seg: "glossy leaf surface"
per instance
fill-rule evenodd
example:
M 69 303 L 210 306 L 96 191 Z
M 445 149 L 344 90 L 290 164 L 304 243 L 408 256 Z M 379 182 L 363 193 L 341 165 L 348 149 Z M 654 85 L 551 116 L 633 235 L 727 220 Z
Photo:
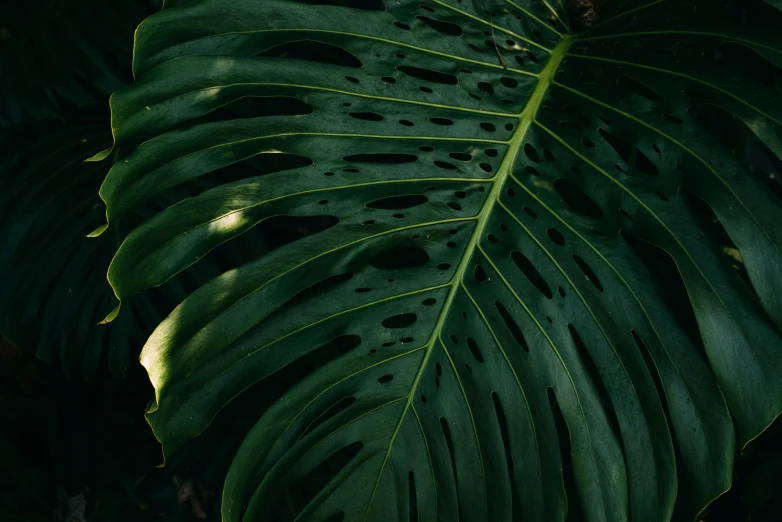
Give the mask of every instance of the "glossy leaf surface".
M 193 179 L 208 179 L 217 186 L 162 210 L 130 233 L 110 265 L 109 279 L 120 300 L 169 280 L 215 249 L 266 223 L 298 231 L 290 241 L 209 281 L 183 301 L 148 340 L 141 358 L 157 391 L 148 418 L 167 456 L 204 430 L 223 406 L 262 379 L 317 352 L 337 354 L 292 387 L 249 431 L 225 482 L 222 511 L 225 521 L 275 520 L 555 520 L 580 509 L 586 521 L 668 521 L 674 513 L 688 520 L 729 487 L 734 451 L 763 430 L 782 409 L 782 258 L 782 204 L 715 131 L 715 122 L 726 122 L 749 138 L 773 165 L 782 155 L 780 84 L 782 14 L 761 2 L 727 2 L 721 11 L 701 1 L 610 2 L 593 28 L 572 34 L 556 1 L 457 0 L 362 2 L 361 9 L 278 0 L 177 0 L 138 27 L 134 59 L 135 86 L 112 97 L 115 145 L 142 143 L 114 166 L 100 190 L 112 225 L 141 205 Z

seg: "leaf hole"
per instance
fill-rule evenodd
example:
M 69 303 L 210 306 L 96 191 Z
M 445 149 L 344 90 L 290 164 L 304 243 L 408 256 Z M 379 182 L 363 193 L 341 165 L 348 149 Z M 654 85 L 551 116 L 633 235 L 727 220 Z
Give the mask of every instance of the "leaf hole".
M 410 326 L 416 322 L 417 318 L 416 314 L 412 313 L 403 313 L 385 319 L 381 321 L 381 325 L 386 328 L 392 329 L 396 329 L 405 328 Z
M 349 112 L 349 116 L 356 119 L 368 121 L 380 121 L 384 120 L 383 116 L 379 114 L 370 112 Z
M 490 83 L 486 82 L 479 82 L 477 85 L 480 91 L 490 95 L 495 93 L 493 86 Z
M 463 33 L 462 28 L 457 24 L 431 18 L 424 16 L 418 16 L 416 17 L 429 27 L 443 34 L 451 36 L 461 36 Z
M 618 137 L 599 127 L 598 131 L 601 136 L 616 152 L 627 164 L 639 172 L 652 176 L 657 176 L 659 173 L 658 169 L 652 161 L 639 149 L 634 145 L 628 141 Z
M 573 254 L 572 257 L 581 271 L 583 272 L 586 277 L 595 287 L 595 288 L 601 292 L 603 292 L 603 287 L 600 281 L 595 273 L 592 269 L 579 255 Z
M 529 352 L 529 347 L 520 328 L 502 304 L 501 302 L 495 301 L 495 306 L 508 329 L 524 352 Z
M 510 520 L 521 520 L 520 508 L 516 499 L 518 494 L 517 490 L 515 468 L 513 458 L 512 449 L 513 445 L 511 444 L 509 428 L 505 413 L 498 395 L 495 391 L 491 395 L 497 421 L 500 431 L 503 443 L 504 453 L 510 486 L 511 505 L 510 514 Z
M 484 361 L 483 355 L 474 339 L 467 337 L 466 342 L 469 350 L 476 361 L 481 365 Z
M 560 246 L 564 245 L 566 241 L 564 236 L 557 230 L 553 228 L 549 228 L 547 231 L 547 235 L 551 241 Z
M 376 200 L 367 204 L 366 207 L 374 209 L 393 210 L 400 210 L 415 207 L 424 204 L 428 202 L 428 198 L 423 195 L 414 194 L 412 195 L 392 196 Z
M 454 75 L 423 68 L 412 66 L 405 66 L 401 65 L 396 67 L 397 70 L 410 77 L 421 80 L 436 83 L 448 85 L 456 85 L 458 82 L 458 78 Z
M 357 57 L 342 47 L 313 40 L 300 40 L 280 44 L 264 51 L 256 56 L 262 57 L 281 58 L 310 61 L 318 62 L 353 68 L 360 68 L 364 65 Z
M 518 250 L 511 251 L 511 258 L 514 263 L 536 289 L 548 299 L 552 299 L 553 295 L 548 285 L 531 261 Z
M 557 178 L 553 183 L 555 190 L 570 208 L 574 213 L 594 219 L 598 219 L 602 217 L 603 213 L 599 206 L 574 182 L 566 178 Z
M 620 76 L 617 81 L 618 85 L 652 102 L 660 102 L 664 101 L 664 98 L 656 92 L 647 86 L 646 86 L 627 76 Z
M 402 269 L 415 268 L 423 265 L 429 261 L 429 257 L 425 250 L 417 247 L 407 246 L 388 249 L 371 260 L 370 265 L 378 269 Z
M 457 166 L 451 163 L 439 160 L 435 160 L 434 163 L 437 167 L 447 170 L 457 170 Z
M 508 77 L 501 77 L 500 81 L 502 85 L 508 88 L 516 88 L 518 85 L 518 81 L 512 78 Z
M 540 158 L 537 151 L 533 145 L 527 142 L 524 146 L 524 151 L 526 156 L 532 161 L 536 163 L 540 162 Z

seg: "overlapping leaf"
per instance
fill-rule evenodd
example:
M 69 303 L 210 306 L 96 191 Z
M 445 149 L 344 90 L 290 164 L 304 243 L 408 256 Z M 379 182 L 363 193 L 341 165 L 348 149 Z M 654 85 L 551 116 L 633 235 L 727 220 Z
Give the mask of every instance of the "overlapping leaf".
M 101 205 L 93 193 L 108 169 L 100 163 L 82 167 L 83 158 L 109 145 L 112 137 L 99 126 L 86 126 L 63 128 L 55 122 L 7 130 L 0 138 L 5 152 L 0 170 L 0 222 L 3 232 L 0 242 L 0 266 L 5 276 L 0 283 L 0 332 L 20 346 L 34 352 L 44 361 L 61 363 L 68 373 L 81 372 L 89 378 L 96 372 L 103 356 L 114 374 L 123 374 L 129 363 L 134 344 L 137 350 L 143 343 L 144 330 L 132 332 L 133 312 L 108 329 L 98 327 L 98 323 L 111 307 L 111 294 L 101 289 L 101 283 L 117 240 L 108 236 L 90 241 L 85 236 L 101 222 Z M 148 324 L 156 320 L 154 316 L 148 319 Z
M 19 2 L 4 2 L 0 7 L 0 89 L 3 94 L 0 104 L 0 125 L 5 126 L 22 122 L 62 116 L 64 108 L 73 108 L 104 100 L 113 92 L 126 86 L 128 82 L 127 66 L 131 56 L 133 31 L 140 21 L 162 4 L 153 0 L 111 1 L 59 0 L 28 0 Z
M 628 1 L 609 4 L 594 28 L 574 36 L 556 2 L 455 0 L 362 2 L 363 10 L 278 0 L 173 1 L 138 28 L 134 60 L 135 87 L 112 98 L 115 144 L 143 143 L 113 167 L 101 189 L 110 223 L 181 184 L 201 177 L 218 186 L 163 210 L 131 232 L 112 261 L 108 277 L 120 300 L 169 280 L 215 248 L 265 224 L 304 230 L 255 260 L 225 272 L 192 293 L 155 331 L 141 354 L 157 393 L 148 417 L 167 455 L 204 430 L 224 404 L 265 377 L 314 353 L 337 354 L 282 396 L 248 434 L 227 477 L 223 498 L 224 520 L 470 520 L 563 520 L 570 508 L 591 521 L 665 521 L 674 513 L 687 520 L 728 487 L 735 448 L 733 415 L 741 446 L 765 428 L 782 408 L 781 204 L 735 153 L 723 146 L 708 122 L 718 118 L 741 130 L 772 163 L 782 156 L 779 69 L 782 59 L 781 15 L 763 2 L 727 2 L 721 11 L 699 1 Z

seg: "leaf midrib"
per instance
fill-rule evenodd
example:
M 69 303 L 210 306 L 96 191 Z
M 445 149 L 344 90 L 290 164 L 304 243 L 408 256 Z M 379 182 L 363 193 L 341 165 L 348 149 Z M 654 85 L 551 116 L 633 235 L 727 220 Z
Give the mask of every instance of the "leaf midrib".
M 511 170 L 526 134 L 531 126 L 549 88 L 553 84 L 554 77 L 576 36 L 568 34 L 563 38 L 552 52 L 549 60 L 540 74 L 538 83 L 523 110 L 519 115 L 519 123 L 509 142 L 508 150 L 496 175 L 491 179 L 493 186 L 479 215 L 478 221 L 466 247 L 461 261 L 455 272 L 450 284 L 450 289 L 426 347 L 425 353 L 408 395 L 407 400 L 394 431 L 390 439 L 385 458 L 378 473 L 377 479 L 365 513 L 365 520 L 369 513 L 386 464 L 389 460 L 398 433 L 412 405 L 417 388 L 450 311 L 451 307 L 474 253 L 478 251 L 479 241 L 494 209 L 506 181 L 511 174 Z

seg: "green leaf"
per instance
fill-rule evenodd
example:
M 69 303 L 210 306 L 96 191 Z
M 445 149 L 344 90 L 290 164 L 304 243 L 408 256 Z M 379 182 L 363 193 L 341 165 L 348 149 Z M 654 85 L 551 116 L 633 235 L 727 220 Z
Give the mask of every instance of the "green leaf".
M 7 153 L 0 161 L 0 269 L 4 275 L 0 280 L 0 334 L 43 361 L 60 364 L 67 375 L 79 375 L 91 379 L 107 367 L 112 376 L 122 376 L 154 327 L 182 296 L 172 297 L 170 287 L 154 303 L 146 296 L 133 300 L 129 310 L 109 327 L 97 325 L 118 303 L 104 281 L 109 264 L 122 236 L 115 225 L 111 233 L 98 238 L 85 237 L 103 221 L 102 205 L 96 193 L 109 168 L 105 163 L 83 164 L 84 159 L 111 144 L 111 135 L 103 126 L 85 125 L 64 126 L 58 122 L 49 121 L 3 129 L 0 133 L 0 145 Z
M 0 198 L 0 224 L 4 232 L 0 240 L 0 270 L 7 276 L 0 280 L 0 333 L 47 362 L 60 361 L 67 373 L 82 372 L 89 377 L 97 371 L 101 355 L 107 350 L 106 329 L 94 331 L 99 318 L 106 314 L 114 300 L 110 293 L 101 289 L 101 282 L 116 244 L 114 239 L 88 241 L 83 237 L 101 222 L 101 207 L 93 192 L 108 169 L 106 165 L 81 166 L 82 159 L 111 142 L 111 136 L 100 127 L 92 126 L 63 127 L 55 122 L 10 128 L 0 135 L 0 144 L 9 152 L 0 164 L 0 182 L 3 188 Z M 116 350 L 108 359 L 114 374 L 122 374 L 129 363 L 126 350 Z M 126 324 L 133 317 L 129 314 L 121 323 Z
M 137 24 L 157 7 L 154 0 L 29 0 L 21 2 L 4 2 L 0 7 L 0 90 L 4 94 L 0 103 L 0 125 L 5 126 L 22 122 L 69 115 L 73 108 L 104 101 L 111 93 L 126 86 L 130 79 L 125 68 L 131 57 L 133 32 Z
M 781 203 L 733 144 L 739 135 L 772 167 L 782 158 L 779 70 L 782 60 L 781 14 L 762 2 L 731 2 L 714 10 L 697 1 L 610 1 L 595 26 L 570 34 L 561 5 L 544 1 L 456 0 L 360 2 L 361 9 L 279 0 L 179 0 L 141 24 L 136 35 L 133 88 L 111 97 L 115 145 L 142 143 L 113 167 L 101 188 L 110 224 L 181 185 L 200 178 L 217 185 L 161 211 L 129 233 L 113 259 L 108 278 L 120 300 L 168 281 L 211 251 L 263 226 L 303 229 L 256 259 L 227 270 L 190 294 L 150 337 L 140 357 L 157 391 L 147 417 L 167 456 L 204 430 L 229 401 L 266 377 L 317 354 L 332 354 L 263 413 L 245 439 L 226 478 L 221 511 L 225 520 L 492 520 L 564 520 L 569 510 L 581 510 L 586 521 L 662 521 L 691 518 L 729 487 L 734 452 L 765 429 L 782 409 Z

